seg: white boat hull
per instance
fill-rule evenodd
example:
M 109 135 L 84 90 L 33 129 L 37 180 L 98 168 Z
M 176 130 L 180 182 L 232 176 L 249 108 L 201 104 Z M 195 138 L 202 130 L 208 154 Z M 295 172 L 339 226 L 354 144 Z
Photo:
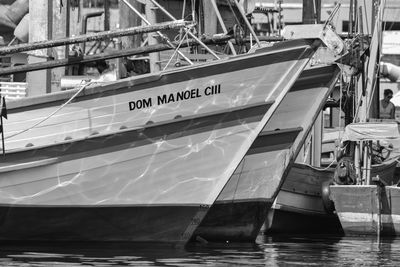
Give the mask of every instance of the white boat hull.
M 10 103 L 10 117 L 5 127 L 6 139 L 6 155 L 0 162 L 0 206 L 4 208 L 0 216 L 4 219 L 0 227 L 0 240 L 101 240 L 186 243 L 203 218 L 242 159 L 308 61 L 314 50 L 310 43 L 295 41 L 262 50 L 258 53 L 157 75 L 125 80 L 102 86 L 87 88 L 69 105 L 43 121 L 50 114 L 56 110 L 74 92 L 69 92 Z M 147 99 L 147 108 L 138 108 L 139 100 Z M 189 98 L 177 101 L 178 93 L 182 99 L 186 91 L 191 93 Z M 159 210 L 168 210 L 164 217 L 156 217 Z M 205 95 L 212 85 L 215 94 Z M 118 214 L 119 209 L 126 210 L 128 214 Z M 29 225 L 24 222 L 23 217 L 29 217 Z M 111 227 L 104 226 L 108 220 Z M 81 224 L 77 220 L 88 220 Z
M 298 79 L 275 112 L 271 119 L 266 125 L 219 196 L 216 202 L 200 227 L 194 234 L 211 241 L 245 241 L 254 242 L 262 226 L 266 219 L 267 213 L 272 204 L 287 173 L 289 167 L 293 162 L 304 140 L 312 126 L 317 114 L 322 108 L 336 81 L 338 72 L 336 67 L 332 66 L 313 70 L 306 70 Z

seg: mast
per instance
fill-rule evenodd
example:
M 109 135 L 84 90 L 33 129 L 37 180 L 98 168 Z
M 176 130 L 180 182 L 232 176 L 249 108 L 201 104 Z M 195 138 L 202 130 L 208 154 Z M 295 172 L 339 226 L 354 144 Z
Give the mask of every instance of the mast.
M 303 0 L 302 22 L 304 24 L 317 24 L 321 22 L 321 0 Z

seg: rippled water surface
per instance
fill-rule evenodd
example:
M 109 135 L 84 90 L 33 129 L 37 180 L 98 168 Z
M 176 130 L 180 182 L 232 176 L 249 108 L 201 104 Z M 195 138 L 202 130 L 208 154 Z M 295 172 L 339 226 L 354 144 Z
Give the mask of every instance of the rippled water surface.
M 184 249 L 150 245 L 114 244 L 14 244 L 2 244 L 0 248 L 1 253 L 0 266 L 205 266 L 303 266 L 400 266 L 400 239 L 384 239 L 379 241 L 374 237 L 360 238 L 340 237 L 336 238 L 308 237 L 265 237 L 259 239 L 257 244 L 224 244 L 220 245 L 210 244 L 197 244 Z

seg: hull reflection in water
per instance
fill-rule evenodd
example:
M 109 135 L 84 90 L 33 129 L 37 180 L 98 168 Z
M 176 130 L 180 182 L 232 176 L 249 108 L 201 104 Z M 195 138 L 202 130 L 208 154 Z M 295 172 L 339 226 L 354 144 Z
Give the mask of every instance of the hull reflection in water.
M 256 53 L 157 74 L 152 74 L 101 85 L 93 85 L 78 91 L 63 92 L 8 103 L 9 117 L 4 126 L 6 139 L 6 156 L 0 159 L 0 240 L 124 241 L 186 243 L 248 150 L 313 54 L 319 42 L 299 40 L 279 43 L 269 48 L 260 49 Z M 71 103 L 54 112 L 75 93 L 80 93 Z
M 304 71 L 285 97 L 250 149 L 221 193 L 195 234 L 194 238 L 200 237 L 209 241 L 215 241 L 254 242 L 267 216 L 268 211 L 271 206 L 288 171 L 288 167 L 292 164 L 312 126 L 316 118 L 323 107 L 336 82 L 339 73 L 338 68 L 335 64 L 334 66 L 314 67 Z
M 319 238 L 303 236 L 303 237 L 290 237 L 286 238 L 278 237 L 268 238 L 261 240 L 256 244 L 218 244 L 195 246 L 189 246 L 185 249 L 174 249 L 165 246 L 161 247 L 154 244 L 148 245 L 127 243 L 121 244 L 98 243 L 94 244 L 77 243 L 49 244 L 12 244 L 8 243 L 0 246 L 0 259 L 3 266 L 92 266 L 218 266 L 288 266 L 302 265 L 347 266 L 359 265 L 366 266 L 400 266 L 400 239 L 382 239 L 378 242 L 376 238 L 339 238 L 335 237 Z

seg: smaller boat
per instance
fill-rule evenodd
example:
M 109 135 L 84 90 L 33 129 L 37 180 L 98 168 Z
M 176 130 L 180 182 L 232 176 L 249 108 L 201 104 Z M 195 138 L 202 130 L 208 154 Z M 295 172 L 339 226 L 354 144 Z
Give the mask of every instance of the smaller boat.
M 345 138 L 350 141 L 356 142 L 355 164 L 357 183 L 353 184 L 344 183 L 330 186 L 330 197 L 334 203 L 335 208 L 345 234 L 350 235 L 396 235 L 400 234 L 400 210 L 397 206 L 398 199 L 400 195 L 400 187 L 397 186 L 398 181 L 394 176 L 396 166 L 398 161 L 396 157 L 374 165 L 371 169 L 371 163 L 376 155 L 372 149 L 372 141 L 376 142 L 379 140 L 399 140 L 400 136 L 397 123 L 380 122 L 382 123 L 363 123 L 351 124 L 346 127 Z M 363 168 L 356 162 L 360 159 L 357 155 L 363 146 L 364 151 Z M 363 142 L 362 146 L 359 144 Z
M 334 168 L 319 168 L 307 164 L 295 163 L 292 166 L 273 205 L 269 211 L 267 219 L 262 231 L 264 234 L 305 233 L 317 234 L 322 233 L 337 234 L 342 232 L 340 222 L 337 217 L 326 204 L 322 195 L 322 189 L 324 185 L 328 184 L 332 181 L 334 174 Z

